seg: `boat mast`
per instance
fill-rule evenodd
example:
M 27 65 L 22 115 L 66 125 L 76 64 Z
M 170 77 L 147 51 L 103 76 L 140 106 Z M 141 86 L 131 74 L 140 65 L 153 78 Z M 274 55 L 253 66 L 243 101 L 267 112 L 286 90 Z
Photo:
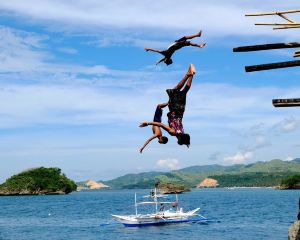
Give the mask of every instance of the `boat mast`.
M 176 204 L 177 208 L 176 206 L 177 212 L 179 209 L 178 204 L 179 206 L 178 201 L 178 195 L 176 193 Z
M 154 192 L 154 199 L 156 207 L 156 212 L 158 212 L 158 208 L 157 197 L 157 190 L 155 187 Z
M 136 192 L 135 195 L 135 207 L 136 217 L 138 215 L 137 210 L 137 201 Z

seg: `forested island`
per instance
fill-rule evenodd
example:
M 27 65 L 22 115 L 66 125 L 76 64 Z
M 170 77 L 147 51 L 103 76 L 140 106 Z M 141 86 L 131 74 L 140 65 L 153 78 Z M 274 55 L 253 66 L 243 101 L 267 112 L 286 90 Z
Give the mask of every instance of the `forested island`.
M 63 174 L 61 173 L 61 169 L 57 168 L 47 168 L 41 167 L 39 168 L 31 169 L 12 176 L 0 185 L 0 196 L 21 195 L 31 195 L 64 194 L 68 194 L 77 189 L 77 186 L 75 182 L 69 179 Z

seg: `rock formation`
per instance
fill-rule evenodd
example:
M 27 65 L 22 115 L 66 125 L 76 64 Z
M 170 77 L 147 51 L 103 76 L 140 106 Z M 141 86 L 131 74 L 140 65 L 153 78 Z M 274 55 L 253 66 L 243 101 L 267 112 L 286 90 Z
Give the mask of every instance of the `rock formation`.
M 207 179 L 204 179 L 201 183 L 197 185 L 197 188 L 214 188 L 218 186 L 219 186 L 218 181 L 214 179 L 210 178 L 205 178 Z
M 189 189 L 184 186 L 180 184 L 174 183 L 164 183 L 158 182 L 155 187 L 158 188 L 161 194 L 176 194 L 178 193 L 187 192 L 191 190 Z
M 299 199 L 299 203 L 298 216 L 298 220 L 294 222 L 294 224 L 290 226 L 288 234 L 288 239 L 291 240 L 300 240 L 300 197 Z
M 88 180 L 88 181 L 81 183 L 77 184 L 79 185 L 77 189 L 77 191 L 86 190 L 96 190 L 110 187 L 102 183 L 98 183 L 98 182 L 92 180 Z

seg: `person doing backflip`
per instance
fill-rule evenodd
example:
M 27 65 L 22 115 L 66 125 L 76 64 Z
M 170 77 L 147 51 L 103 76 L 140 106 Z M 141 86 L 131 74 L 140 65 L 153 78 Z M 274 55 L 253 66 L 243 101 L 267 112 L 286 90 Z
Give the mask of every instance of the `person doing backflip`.
M 159 53 L 163 55 L 165 57 L 155 63 L 158 64 L 162 62 L 163 62 L 168 65 L 172 64 L 173 63 L 172 56 L 175 52 L 183 47 L 190 46 L 201 48 L 205 47 L 206 43 L 200 44 L 193 43 L 186 40 L 192 39 L 196 37 L 200 37 L 202 35 L 202 31 L 199 32 L 199 33 L 192 35 L 189 36 L 185 36 L 177 40 L 172 44 L 165 50 L 158 50 L 150 48 L 145 48 L 146 51 L 150 51 Z
M 145 142 L 142 148 L 139 149 L 140 153 L 142 153 L 144 149 L 153 139 L 158 138 L 158 142 L 161 144 L 165 144 L 168 142 L 168 138 L 162 135 L 162 132 L 160 127 L 156 126 L 153 125 L 152 128 L 153 135 Z M 165 104 L 158 104 L 155 112 L 153 122 L 161 123 L 162 122 L 162 118 L 163 110 L 161 110 L 169 104 L 167 103 L 163 103 Z
M 190 135 L 185 133 L 184 130 L 182 121 L 185 109 L 186 101 L 186 96 L 192 84 L 193 77 L 196 73 L 194 65 L 190 64 L 189 68 L 186 74 L 182 80 L 172 89 L 168 89 L 166 90 L 168 94 L 169 98 L 169 102 L 161 105 L 169 107 L 169 113 L 167 114 L 168 118 L 168 126 L 160 122 L 145 122 L 141 123 L 139 127 L 145 127 L 149 125 L 156 126 L 162 128 L 166 131 L 172 136 L 176 137 L 178 141 L 176 142 L 180 145 L 187 145 L 188 148 L 190 144 Z

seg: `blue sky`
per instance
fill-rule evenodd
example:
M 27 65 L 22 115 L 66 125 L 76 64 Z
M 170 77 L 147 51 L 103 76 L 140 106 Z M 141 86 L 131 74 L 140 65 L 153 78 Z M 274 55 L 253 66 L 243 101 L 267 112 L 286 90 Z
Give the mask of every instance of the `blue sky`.
M 297 2 L 289 0 L 280 3 L 269 0 L 263 1 L 214 0 L 210 1 L 194 0 L 185 1 L 164 0 L 155 2 L 148 0 L 115 0 L 107 1 L 85 0 L 58 1 L 54 0 L 23 0 L 0 1 L 0 162 L 0 182 L 11 175 L 25 169 L 41 166 L 59 166 L 67 175 L 76 180 L 93 179 L 108 179 L 125 174 L 152 170 L 165 171 L 193 165 L 248 163 L 278 158 L 289 160 L 299 156 L 300 108 L 286 109 L 275 109 L 271 103 L 272 98 L 291 97 L 300 97 L 299 68 L 260 72 L 248 74 L 243 71 L 245 65 L 292 60 L 293 50 L 273 51 L 254 53 L 233 53 L 232 48 L 243 45 L 295 41 L 299 40 L 299 29 L 275 31 L 267 27 L 254 27 L 255 22 L 282 21 L 275 18 L 245 18 L 244 13 L 297 9 Z M 183 76 L 190 62 L 195 64 L 197 71 L 188 99 L 184 121 L 185 130 L 191 134 L 191 149 L 180 146 L 169 136 L 169 143 L 162 146 L 154 140 L 142 155 L 137 150 L 151 134 L 151 128 L 138 129 L 139 122 L 152 120 L 156 104 L 167 100 L 165 89 L 173 87 Z M 174 64 L 168 67 L 164 65 L 154 66 L 160 55 L 144 52 L 143 47 L 164 48 L 181 36 L 198 32 L 202 28 L 203 36 L 195 42 L 207 42 L 206 49 L 184 48 L 173 56 Z M 294 18 L 299 20 L 300 16 L 293 14 Z

